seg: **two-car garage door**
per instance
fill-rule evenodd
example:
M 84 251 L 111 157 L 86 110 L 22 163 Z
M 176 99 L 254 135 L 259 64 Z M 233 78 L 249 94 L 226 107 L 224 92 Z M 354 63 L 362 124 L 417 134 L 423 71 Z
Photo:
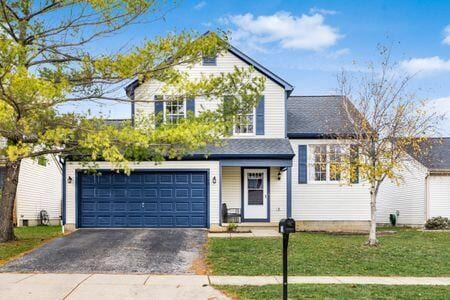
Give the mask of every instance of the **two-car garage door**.
M 143 227 L 154 228 L 168 228 L 172 227 L 193 228 L 200 228 L 207 227 L 208 213 L 208 183 L 207 172 L 201 171 L 169 171 L 147 172 L 134 172 L 129 176 L 112 172 L 103 172 L 99 175 L 79 174 L 78 201 L 78 227 L 85 228 L 139 228 Z

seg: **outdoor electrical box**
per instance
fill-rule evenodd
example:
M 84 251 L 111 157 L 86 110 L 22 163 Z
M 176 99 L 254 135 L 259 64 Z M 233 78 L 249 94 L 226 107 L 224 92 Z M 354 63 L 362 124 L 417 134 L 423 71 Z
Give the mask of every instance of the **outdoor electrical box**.
M 295 220 L 291 218 L 287 218 L 285 219 L 281 219 L 279 223 L 279 232 L 283 234 L 288 234 L 297 232 L 296 231 L 296 227 Z
M 283 239 L 283 300 L 287 300 L 288 299 L 287 295 L 288 291 L 287 286 L 288 288 L 288 250 L 289 234 L 297 232 L 296 231 L 296 224 L 294 219 L 290 218 L 285 218 L 287 219 L 281 219 L 279 223 L 279 232 L 282 233 Z

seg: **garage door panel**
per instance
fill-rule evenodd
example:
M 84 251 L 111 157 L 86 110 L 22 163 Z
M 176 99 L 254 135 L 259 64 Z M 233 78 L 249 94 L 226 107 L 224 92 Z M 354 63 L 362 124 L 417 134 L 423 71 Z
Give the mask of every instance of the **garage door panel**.
M 173 190 L 171 189 L 166 188 L 162 188 L 161 190 L 160 188 L 160 197 L 163 198 L 172 198 L 173 194 Z
M 139 172 L 133 173 L 129 176 L 112 172 L 103 172 L 102 176 L 96 175 L 80 174 L 78 227 L 153 227 L 207 227 L 207 179 L 206 172 L 172 171 L 174 172 Z
M 193 227 L 202 227 L 203 225 L 206 221 L 205 217 L 203 216 L 192 216 L 191 219 L 191 223 Z
M 156 212 L 154 213 L 158 212 L 158 203 L 156 202 L 144 202 L 144 211 L 147 212 Z
M 177 212 L 189 212 L 189 206 L 190 206 L 188 202 L 177 202 L 175 206 L 176 213 Z
M 165 213 L 170 213 L 174 211 L 174 207 L 173 202 L 164 202 L 160 203 L 160 212 Z
M 112 226 L 115 227 L 127 227 L 127 219 L 126 215 L 116 215 L 112 217 Z

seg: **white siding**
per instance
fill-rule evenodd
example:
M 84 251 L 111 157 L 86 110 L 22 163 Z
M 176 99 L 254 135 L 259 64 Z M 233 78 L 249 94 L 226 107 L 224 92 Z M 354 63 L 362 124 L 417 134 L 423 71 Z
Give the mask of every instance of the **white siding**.
M 219 161 L 167 161 L 156 164 L 153 162 L 130 163 L 130 167 L 136 170 L 143 169 L 147 170 L 170 169 L 176 170 L 189 169 L 205 169 L 209 170 L 210 184 L 210 188 L 209 192 L 210 202 L 209 211 L 211 224 L 219 224 L 219 185 L 220 187 L 219 165 Z M 66 176 L 74 179 L 70 184 L 66 182 L 66 223 L 74 225 L 76 222 L 76 188 L 77 184 L 76 180 L 76 171 L 86 169 L 79 162 L 68 162 L 67 165 Z M 111 164 L 107 162 L 97 162 L 98 169 L 108 169 L 112 168 Z M 216 184 L 213 183 L 213 178 L 216 177 Z
M 287 172 L 281 172 L 281 177 L 279 181 L 278 178 L 279 168 L 273 167 L 270 170 L 270 216 L 271 214 L 270 221 L 273 222 L 279 222 L 279 219 L 286 218 L 287 214 L 287 210 L 286 206 L 287 202 Z
M 228 208 L 241 208 L 241 167 L 222 167 L 222 202 L 226 204 Z
M 286 205 L 287 201 L 286 190 L 286 172 L 282 172 L 280 180 L 278 180 L 278 176 L 279 168 L 274 167 L 270 169 L 270 192 L 269 196 L 270 202 L 270 222 L 277 222 L 282 218 L 286 218 Z M 241 199 L 242 195 L 241 180 L 241 167 L 222 167 L 222 180 L 223 184 L 222 189 L 222 202 L 227 204 L 228 208 L 241 208 Z
M 425 179 L 427 171 L 422 165 L 412 161 L 406 161 L 404 170 L 400 172 L 402 179 L 399 185 L 396 184 L 387 179 L 383 182 L 380 188 L 377 201 L 377 223 L 389 223 L 389 214 L 394 213 L 398 210 L 400 214 L 398 220 L 398 224 L 405 225 L 422 225 L 425 220 L 425 206 L 426 188 Z
M 267 78 L 264 92 L 265 100 L 265 135 L 246 136 L 242 138 L 259 138 L 263 137 L 278 138 L 285 138 L 285 91 L 280 85 Z M 185 67 L 179 69 L 189 72 L 189 77 L 192 79 L 200 78 L 202 74 L 207 75 L 233 72 L 235 66 L 242 67 L 248 67 L 248 65 L 237 57 L 229 52 L 227 52 L 217 58 L 217 66 L 202 66 L 200 63 L 187 70 Z M 144 83 L 135 90 L 135 100 L 140 101 L 135 103 L 136 115 L 140 114 L 149 115 L 154 113 L 154 102 L 141 102 L 148 100 L 153 100 L 155 95 L 161 94 L 159 91 L 163 83 L 153 80 L 151 80 Z M 197 113 L 203 110 L 212 110 L 216 108 L 220 99 L 207 100 L 203 97 L 196 98 L 196 111 Z
M 296 155 L 293 160 L 292 175 L 292 215 L 294 219 L 304 221 L 365 221 L 370 220 L 370 199 L 369 190 L 367 186 L 361 183 L 349 186 L 336 183 L 316 183 L 308 181 L 308 184 L 298 184 L 298 145 L 325 144 L 335 144 L 337 140 L 318 140 L 314 139 L 310 140 L 292 139 L 291 144 Z
M 428 218 L 440 216 L 450 218 L 450 176 L 442 176 L 432 175 L 428 177 Z
M 48 156 L 48 164 L 45 166 L 39 165 L 36 161 L 29 159 L 22 160 L 19 176 L 19 180 L 16 199 L 16 207 L 18 224 L 21 225 L 21 219 L 32 220 L 39 220 L 39 211 L 44 210 L 48 212 L 50 219 L 56 220 L 60 218 L 61 214 L 62 186 L 62 175 L 61 170 L 53 156 Z

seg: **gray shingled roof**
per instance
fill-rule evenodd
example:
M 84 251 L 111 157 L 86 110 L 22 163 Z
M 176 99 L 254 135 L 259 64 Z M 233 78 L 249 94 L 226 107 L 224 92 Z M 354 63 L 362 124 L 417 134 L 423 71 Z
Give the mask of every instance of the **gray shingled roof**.
M 450 137 L 446 137 L 444 138 L 431 138 L 426 141 L 423 147 L 424 149 L 424 154 L 419 155 L 412 153 L 410 154 L 417 160 L 431 171 L 450 171 Z
M 242 138 L 238 139 L 229 139 L 225 140 L 224 145 L 219 147 L 210 147 L 205 151 L 199 151 L 193 154 L 194 157 L 205 156 L 206 153 L 210 159 L 221 158 L 266 158 L 291 159 L 294 155 L 291 145 L 288 139 L 280 138 L 281 139 L 255 138 Z
M 348 101 L 347 99 L 337 95 L 332 95 L 328 96 L 290 96 L 287 103 L 288 137 L 293 138 L 314 138 L 341 135 L 351 135 L 352 131 L 344 108 L 343 101 Z

